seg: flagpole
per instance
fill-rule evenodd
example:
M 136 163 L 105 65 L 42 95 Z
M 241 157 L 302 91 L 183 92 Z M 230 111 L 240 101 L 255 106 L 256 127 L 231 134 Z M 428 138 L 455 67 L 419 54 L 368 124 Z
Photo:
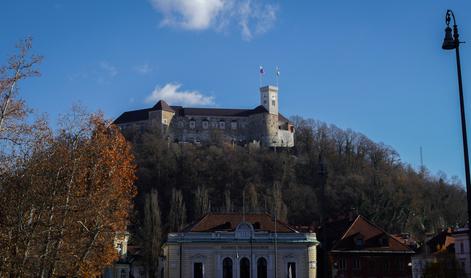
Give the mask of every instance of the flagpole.
M 279 87 L 279 83 L 280 71 L 279 66 L 276 66 L 275 72 L 276 82 L 276 86 Z

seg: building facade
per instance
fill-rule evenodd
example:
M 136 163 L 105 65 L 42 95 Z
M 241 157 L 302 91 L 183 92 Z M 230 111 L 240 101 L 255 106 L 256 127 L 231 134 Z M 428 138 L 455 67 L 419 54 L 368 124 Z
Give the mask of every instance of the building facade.
M 469 247 L 469 232 L 468 228 L 459 228 L 454 231 L 452 235 L 454 239 L 454 245 L 455 256 L 458 263 L 465 277 L 471 277 L 471 261 Z
M 239 144 L 258 143 L 263 146 L 272 147 L 294 147 L 294 127 L 289 120 L 279 113 L 278 88 L 274 86 L 260 87 L 260 105 L 253 109 L 231 109 L 209 108 L 191 108 L 179 106 L 169 106 L 163 99 L 151 108 L 125 112 L 113 122 L 122 129 L 159 128 L 166 137 L 175 142 L 203 143 L 215 141 L 217 138 Z
M 170 233 L 163 247 L 164 260 L 160 272 L 165 278 L 265 278 L 279 277 L 302 278 L 316 278 L 316 249 L 318 242 L 314 233 L 300 233 L 281 221 L 274 221 L 270 215 L 266 214 L 210 213 L 178 233 Z

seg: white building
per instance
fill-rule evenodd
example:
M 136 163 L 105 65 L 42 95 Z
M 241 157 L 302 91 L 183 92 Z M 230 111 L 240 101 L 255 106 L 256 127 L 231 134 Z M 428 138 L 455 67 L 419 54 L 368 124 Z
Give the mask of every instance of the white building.
M 282 222 L 273 220 L 269 214 L 250 214 L 244 215 L 237 213 L 210 213 L 178 233 L 170 233 L 167 240 L 163 246 L 164 263 L 160 272 L 166 278 L 261 278 L 278 277 L 303 278 L 316 278 L 316 249 L 318 242 L 314 233 L 301 233 Z
M 464 271 L 467 277 L 471 277 L 471 264 L 469 248 L 469 237 L 468 228 L 458 228 L 453 234 L 455 245 L 455 256 L 461 267 Z

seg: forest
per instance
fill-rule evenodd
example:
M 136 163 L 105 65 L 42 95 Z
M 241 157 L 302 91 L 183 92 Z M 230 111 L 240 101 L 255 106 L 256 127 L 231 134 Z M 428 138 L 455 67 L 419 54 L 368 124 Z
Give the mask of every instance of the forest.
M 391 233 L 409 233 L 419 240 L 423 240 L 425 235 L 449 226 L 458 226 L 466 223 L 466 194 L 458 180 L 432 174 L 424 167 L 417 169 L 402 161 L 394 149 L 384 144 L 374 142 L 364 135 L 350 130 L 345 130 L 316 120 L 292 117 L 292 121 L 296 126 L 295 149 L 265 149 L 252 146 L 238 146 L 218 140 L 209 145 L 179 144 L 168 141 L 155 129 L 142 132 L 128 131 L 124 135 L 131 143 L 136 160 L 139 192 L 136 198 L 137 211 L 135 216 L 138 226 L 143 226 L 147 215 L 153 215 L 147 204 L 152 200 L 152 207 L 159 212 L 162 232 L 177 231 L 209 211 L 246 212 L 268 212 L 291 224 L 314 226 L 319 225 L 321 200 L 325 200 L 326 219 L 335 219 L 352 213 L 361 214 Z M 323 192 L 321 185 L 320 167 L 325 168 L 326 181 Z

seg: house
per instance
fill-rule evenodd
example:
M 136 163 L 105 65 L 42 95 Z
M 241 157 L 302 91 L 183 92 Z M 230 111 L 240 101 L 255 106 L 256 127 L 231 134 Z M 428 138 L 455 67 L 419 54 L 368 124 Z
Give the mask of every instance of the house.
M 411 268 L 411 256 L 415 252 L 399 240 L 368 220 L 364 216 L 359 215 L 352 221 L 348 219 L 342 219 L 333 223 L 326 223 L 327 231 L 333 231 L 329 237 L 331 241 L 326 244 L 328 251 L 332 277 L 412 277 Z M 339 235 L 336 240 L 332 237 L 337 235 Z
M 314 233 L 301 233 L 282 221 L 274 220 L 272 216 L 266 213 L 253 213 L 249 214 L 231 213 L 209 213 L 181 231 L 174 233 L 169 233 L 166 241 L 163 245 L 163 254 L 164 258 L 161 273 L 166 278 L 250 278 L 284 277 L 299 278 L 316 278 L 316 249 L 318 242 Z
M 413 278 L 421 278 L 428 272 L 438 273 L 439 272 L 449 273 L 457 271 L 455 257 L 455 239 L 453 236 L 454 229 L 450 228 L 447 228 L 435 234 L 428 235 L 423 245 L 417 250 L 415 255 L 412 256 L 412 268 Z
M 114 122 L 122 130 L 135 131 L 151 128 L 158 128 L 164 137 L 176 142 L 203 143 L 211 143 L 217 139 L 242 145 L 254 142 L 267 147 L 294 147 L 294 125 L 279 112 L 278 88 L 274 86 L 260 87 L 260 105 L 252 109 L 194 108 L 168 105 L 164 100 L 160 100 L 157 104 L 150 108 L 125 112 L 118 117 Z
M 451 234 L 454 239 L 454 245 L 455 257 L 461 269 L 464 273 L 465 277 L 471 277 L 471 264 L 469 248 L 469 230 L 466 226 L 466 228 L 458 228 Z

